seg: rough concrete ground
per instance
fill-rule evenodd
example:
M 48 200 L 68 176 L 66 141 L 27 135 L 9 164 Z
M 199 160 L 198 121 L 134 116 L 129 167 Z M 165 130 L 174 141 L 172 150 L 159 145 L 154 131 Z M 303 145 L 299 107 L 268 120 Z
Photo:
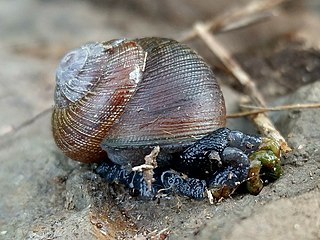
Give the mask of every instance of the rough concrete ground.
M 130 11 L 118 9 L 98 9 L 84 2 L 45 1 L 6 1 L 0 2 L 0 61 L 1 65 L 0 76 L 0 166 L 0 239 L 126 239 L 130 238 L 151 239 L 200 239 L 320 239 L 320 233 L 320 146 L 319 110 L 290 111 L 272 114 L 273 120 L 295 150 L 283 161 L 284 175 L 277 181 L 266 186 L 258 196 L 239 194 L 212 205 L 205 201 L 196 201 L 174 196 L 168 199 L 147 202 L 131 198 L 124 189 L 103 183 L 92 171 L 93 166 L 76 163 L 65 158 L 53 144 L 50 127 L 50 113 L 47 113 L 14 133 L 12 130 L 52 104 L 54 80 L 54 70 L 59 58 L 66 50 L 88 41 L 109 39 L 122 36 L 143 36 L 147 35 L 170 36 L 177 36 L 178 28 L 158 19 L 154 22 Z M 248 72 L 257 79 L 259 86 L 267 98 L 275 100 L 277 104 L 320 102 L 319 59 L 319 50 L 299 44 L 289 48 L 286 42 L 274 48 L 253 54 L 243 51 L 240 56 L 241 62 Z M 224 93 L 228 103 L 228 111 L 234 111 L 240 96 L 233 90 L 224 86 Z M 236 119 L 228 122 L 232 128 L 253 130 L 245 119 Z M 231 77 L 226 73 L 218 69 L 219 81 L 224 82 Z M 290 94 L 284 98 L 278 95 Z M 124 14 L 130 21 L 123 19 Z

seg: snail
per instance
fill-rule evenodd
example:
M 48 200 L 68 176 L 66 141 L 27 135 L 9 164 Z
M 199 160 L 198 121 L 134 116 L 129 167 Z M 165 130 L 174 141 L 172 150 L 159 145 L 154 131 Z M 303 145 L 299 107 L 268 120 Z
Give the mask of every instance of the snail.
M 245 181 L 255 168 L 255 175 L 267 164 L 260 158 L 267 159 L 272 158 L 271 165 L 277 167 L 277 171 L 269 170 L 274 175 L 279 176 L 279 152 L 273 144 L 261 137 L 246 134 L 225 128 L 226 112 L 223 95 L 212 70 L 198 54 L 189 47 L 174 40 L 154 37 L 129 40 L 120 39 L 103 42 L 88 43 L 67 53 L 62 59 L 57 69 L 54 99 L 55 103 L 52 115 L 52 129 L 55 142 L 65 155 L 74 160 L 89 163 L 99 161 L 100 165 L 96 170 L 106 181 L 122 183 L 145 197 L 154 197 L 161 188 L 197 199 L 204 198 L 207 189 L 214 189 L 220 195 L 224 192 L 229 192 Z M 154 171 L 154 180 L 151 186 L 147 184 L 141 172 L 132 171 L 132 167 L 144 164 L 144 157 L 156 146 L 160 146 L 160 151 L 156 159 L 158 167 Z M 258 185 L 256 192 L 261 191 L 261 180 L 258 176 L 252 185 Z M 188 174 L 188 178 L 182 177 L 180 173 Z M 249 159 L 255 152 L 255 160 Z

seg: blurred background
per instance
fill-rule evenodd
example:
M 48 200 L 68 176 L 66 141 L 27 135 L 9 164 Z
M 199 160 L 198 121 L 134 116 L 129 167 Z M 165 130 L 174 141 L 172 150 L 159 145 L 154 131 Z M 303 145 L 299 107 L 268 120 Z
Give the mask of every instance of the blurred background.
M 207 21 L 224 13 L 240 7 L 248 3 L 247 0 L 212 1 L 208 0 L 178 0 L 174 1 L 166 0 L 161 1 L 139 0 L 93 0 L 89 1 L 35 0 L 0 0 L 0 7 L 0 62 L 1 66 L 0 79 L 0 108 L 6 112 L 0 116 L 0 136 L 10 131 L 26 120 L 52 105 L 52 99 L 54 84 L 55 67 L 65 52 L 82 44 L 89 41 L 100 41 L 118 38 L 132 38 L 148 36 L 156 36 L 180 39 L 184 33 L 191 30 L 193 25 L 200 21 Z M 282 37 L 303 36 L 307 42 L 319 48 L 319 24 L 320 2 L 316 0 L 298 1 L 289 1 L 282 5 L 281 13 L 269 20 L 244 29 L 221 34 L 217 36 L 232 53 L 244 52 L 248 49 L 256 49 L 275 39 Z M 214 64 L 214 57 L 198 39 L 186 42 L 196 49 L 210 63 Z
M 230 235 L 235 223 L 249 219 L 253 212 L 266 213 L 260 219 L 252 218 L 245 227 L 239 227 L 245 240 L 259 234 L 266 236 L 258 239 L 280 239 L 304 239 L 305 229 L 311 229 L 316 237 L 306 239 L 320 239 L 319 212 L 319 191 L 309 198 L 304 197 L 297 202 L 291 198 L 314 189 L 319 189 L 320 168 L 318 163 L 310 161 L 306 164 L 308 158 L 320 161 L 318 156 L 312 158 L 307 154 L 319 154 L 318 145 L 307 142 L 320 139 L 314 125 L 318 123 L 316 112 L 309 112 L 309 118 L 299 121 L 299 112 L 289 112 L 282 125 L 290 125 L 286 133 L 288 138 L 292 136 L 299 152 L 294 154 L 292 159 L 284 160 L 285 173 L 276 184 L 262 192 L 259 196 L 240 196 L 234 202 L 232 198 L 212 206 L 205 201 L 197 202 L 175 198 L 171 201 L 137 203 L 109 197 L 109 192 L 100 181 L 88 181 L 86 169 L 92 174 L 90 167 L 69 161 L 56 148 L 52 138 L 50 120 L 55 82 L 55 70 L 61 57 L 68 51 L 87 42 L 108 40 L 118 38 L 136 38 L 148 36 L 168 37 L 180 40 L 199 22 L 207 22 L 239 9 L 249 4 L 249 0 L 85 0 L 0 0 L 0 192 L 0 239 L 78 239 L 81 235 L 85 239 L 94 239 L 92 232 L 93 224 L 100 231 L 98 219 L 102 205 L 106 207 L 105 215 L 101 219 L 107 219 L 109 232 L 120 239 L 126 239 L 121 235 L 117 235 L 120 227 L 123 234 L 132 230 L 132 236 L 138 232 L 145 235 L 153 232 L 157 234 L 166 228 L 177 240 L 177 236 L 193 239 L 207 228 L 208 236 L 199 239 L 207 239 L 219 229 L 223 237 L 214 239 L 238 239 L 237 231 Z M 320 79 L 320 0 L 292 0 L 287 1 L 271 11 L 273 16 L 257 23 L 237 30 L 215 34 L 216 38 L 254 79 L 267 101 L 283 96 Z M 237 111 L 241 92 L 230 73 L 198 37 L 184 41 L 197 51 L 214 68 L 223 89 L 225 97 L 234 105 L 227 105 L 227 111 Z M 260 210 L 264 204 L 274 201 L 276 207 Z M 287 237 L 287 228 L 302 234 Z M 303 102 L 309 93 L 298 99 L 295 95 L 292 99 Z M 247 121 L 242 125 L 255 131 Z M 304 206 L 307 210 L 300 215 L 300 206 Z M 298 118 L 296 125 L 287 122 Z M 303 130 L 305 125 L 309 127 L 306 135 Z M 263 2 L 276 2 L 281 0 L 267 0 Z M 303 150 L 303 146 L 309 147 L 310 151 Z M 98 210 L 92 219 L 95 206 Z M 300 130 L 293 135 L 291 130 Z M 244 119 L 236 119 L 237 124 Z

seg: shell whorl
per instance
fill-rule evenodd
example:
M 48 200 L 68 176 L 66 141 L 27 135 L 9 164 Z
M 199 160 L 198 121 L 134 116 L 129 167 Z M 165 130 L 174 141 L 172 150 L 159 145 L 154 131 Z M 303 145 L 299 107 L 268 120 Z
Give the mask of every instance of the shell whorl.
M 101 140 L 106 136 L 109 129 L 113 124 L 122 114 L 126 105 L 136 90 L 137 85 L 142 78 L 142 72 L 144 68 L 145 60 L 145 52 L 136 42 L 115 40 L 102 43 L 90 43 L 72 51 L 63 58 L 57 69 L 56 79 L 55 102 L 52 118 L 52 125 L 54 138 L 57 144 L 67 156 L 75 160 L 86 162 L 99 161 L 105 154 L 100 147 Z
M 211 69 L 199 55 L 187 46 L 171 39 L 155 38 L 143 38 L 135 40 L 147 53 L 146 65 L 142 80 L 136 92 L 132 97 L 121 118 L 110 130 L 107 138 L 104 139 L 103 146 L 122 148 L 133 146 L 150 146 L 181 145 L 190 144 L 200 138 L 220 127 L 225 126 L 225 105 L 223 96 L 220 88 Z
M 116 40 L 100 43 L 90 43 L 68 53 L 62 60 L 57 70 L 56 79 L 55 105 L 52 117 L 53 134 L 57 144 L 67 156 L 75 160 L 86 162 L 98 161 L 105 157 L 105 153 L 100 146 L 102 142 L 103 147 L 122 148 L 146 146 L 183 144 L 190 143 L 216 129 L 225 125 L 225 109 L 224 100 L 219 86 L 209 66 L 190 48 L 173 40 L 160 38 L 145 38 L 132 40 Z

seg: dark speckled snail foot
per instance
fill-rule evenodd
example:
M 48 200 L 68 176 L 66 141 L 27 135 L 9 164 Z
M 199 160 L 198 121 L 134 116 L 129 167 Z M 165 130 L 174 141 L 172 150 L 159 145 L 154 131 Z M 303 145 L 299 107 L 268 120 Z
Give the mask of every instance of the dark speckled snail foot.
M 52 115 L 52 130 L 54 139 L 58 147 L 71 159 L 87 163 L 109 160 L 98 167 L 96 171 L 107 181 L 123 184 L 135 193 L 148 198 L 153 198 L 160 190 L 166 193 L 172 192 L 198 199 L 204 197 L 206 189 L 213 189 L 214 197 L 227 196 L 241 183 L 247 180 L 249 193 L 258 194 L 263 186 L 263 175 L 276 180 L 281 174 L 280 147 L 272 140 L 264 140 L 260 137 L 250 135 L 224 128 L 226 121 L 226 112 L 223 94 L 210 67 L 195 51 L 173 39 L 156 38 L 122 39 L 89 43 L 71 51 L 63 57 L 56 71 L 56 82 L 54 98 L 55 104 Z M 138 166 L 145 163 L 145 157 L 157 146 L 161 147 L 156 159 L 158 167 L 154 169 L 154 182 L 150 186 L 145 181 L 143 173 L 131 171 L 131 167 Z
M 247 155 L 245 155 L 240 149 L 228 147 L 223 151 L 221 160 L 222 162 L 222 166 L 216 170 L 216 172 L 209 177 L 206 182 L 208 187 L 216 198 L 226 197 L 232 193 L 239 185 L 247 180 L 249 171 L 250 163 Z
M 103 163 L 97 168 L 96 172 L 108 182 L 116 182 L 122 184 L 139 193 L 141 197 L 151 198 L 155 196 L 159 190 L 166 193 L 175 193 L 195 199 L 200 199 L 204 198 L 206 189 L 212 190 L 214 196 L 218 198 L 224 196 L 223 191 L 227 195 L 248 179 L 250 164 L 249 155 L 256 150 L 261 143 L 261 138 L 259 137 L 244 134 L 238 131 L 232 131 L 226 128 L 221 128 L 202 138 L 189 147 L 179 156 L 174 159 L 174 164 L 170 167 L 178 172 L 171 170 L 156 168 L 154 176 L 155 180 L 150 190 L 148 187 L 141 172 L 133 172 L 123 165 L 119 165 L 112 162 L 108 162 Z M 187 173 L 189 177 L 182 177 L 179 172 Z
M 155 177 L 156 181 L 152 185 L 150 190 L 147 185 L 141 172 L 131 171 L 128 170 L 122 166 L 111 162 L 104 162 L 97 167 L 96 171 L 106 182 L 111 183 L 117 183 L 122 184 L 129 188 L 131 193 L 134 193 L 134 195 L 138 195 L 143 198 L 147 198 L 151 199 L 155 197 L 159 191 L 167 193 L 175 193 L 195 199 L 203 199 L 205 195 L 206 184 L 205 180 L 201 180 L 193 178 L 184 179 L 177 173 L 173 171 L 164 171 L 161 175 L 156 173 Z
M 244 162 L 244 157 L 248 162 L 247 158 L 250 154 L 257 150 L 262 141 L 261 137 L 252 135 L 248 135 L 238 131 L 231 130 L 227 128 L 220 128 L 195 142 L 195 143 L 186 149 L 180 154 L 179 159 L 174 162 L 175 168 L 191 177 L 204 178 L 210 177 L 218 171 L 223 171 L 221 168 L 229 165 L 238 164 L 237 158 L 240 158 L 239 162 L 245 166 L 248 164 Z
M 161 181 L 164 186 L 166 191 L 171 192 L 177 193 L 181 195 L 189 197 L 195 199 L 203 199 L 205 195 L 206 186 L 206 182 L 203 180 L 198 179 L 194 178 L 189 178 L 185 179 L 180 176 L 180 175 L 173 171 L 167 171 L 163 173 L 161 177 Z
M 136 193 L 142 197 L 147 198 L 153 198 L 156 194 L 157 190 L 156 185 L 149 189 L 147 185 L 141 172 L 133 171 L 128 170 L 126 167 L 110 162 L 104 162 L 96 168 L 96 173 L 100 175 L 106 182 L 111 183 L 117 183 L 122 184 L 128 187 L 132 192 Z
M 227 147 L 223 152 L 221 160 L 222 166 L 216 170 L 214 174 L 208 178 L 207 183 L 209 187 L 227 186 L 234 187 L 245 181 L 248 176 L 248 172 L 250 164 L 248 157 L 240 150 L 236 148 Z

